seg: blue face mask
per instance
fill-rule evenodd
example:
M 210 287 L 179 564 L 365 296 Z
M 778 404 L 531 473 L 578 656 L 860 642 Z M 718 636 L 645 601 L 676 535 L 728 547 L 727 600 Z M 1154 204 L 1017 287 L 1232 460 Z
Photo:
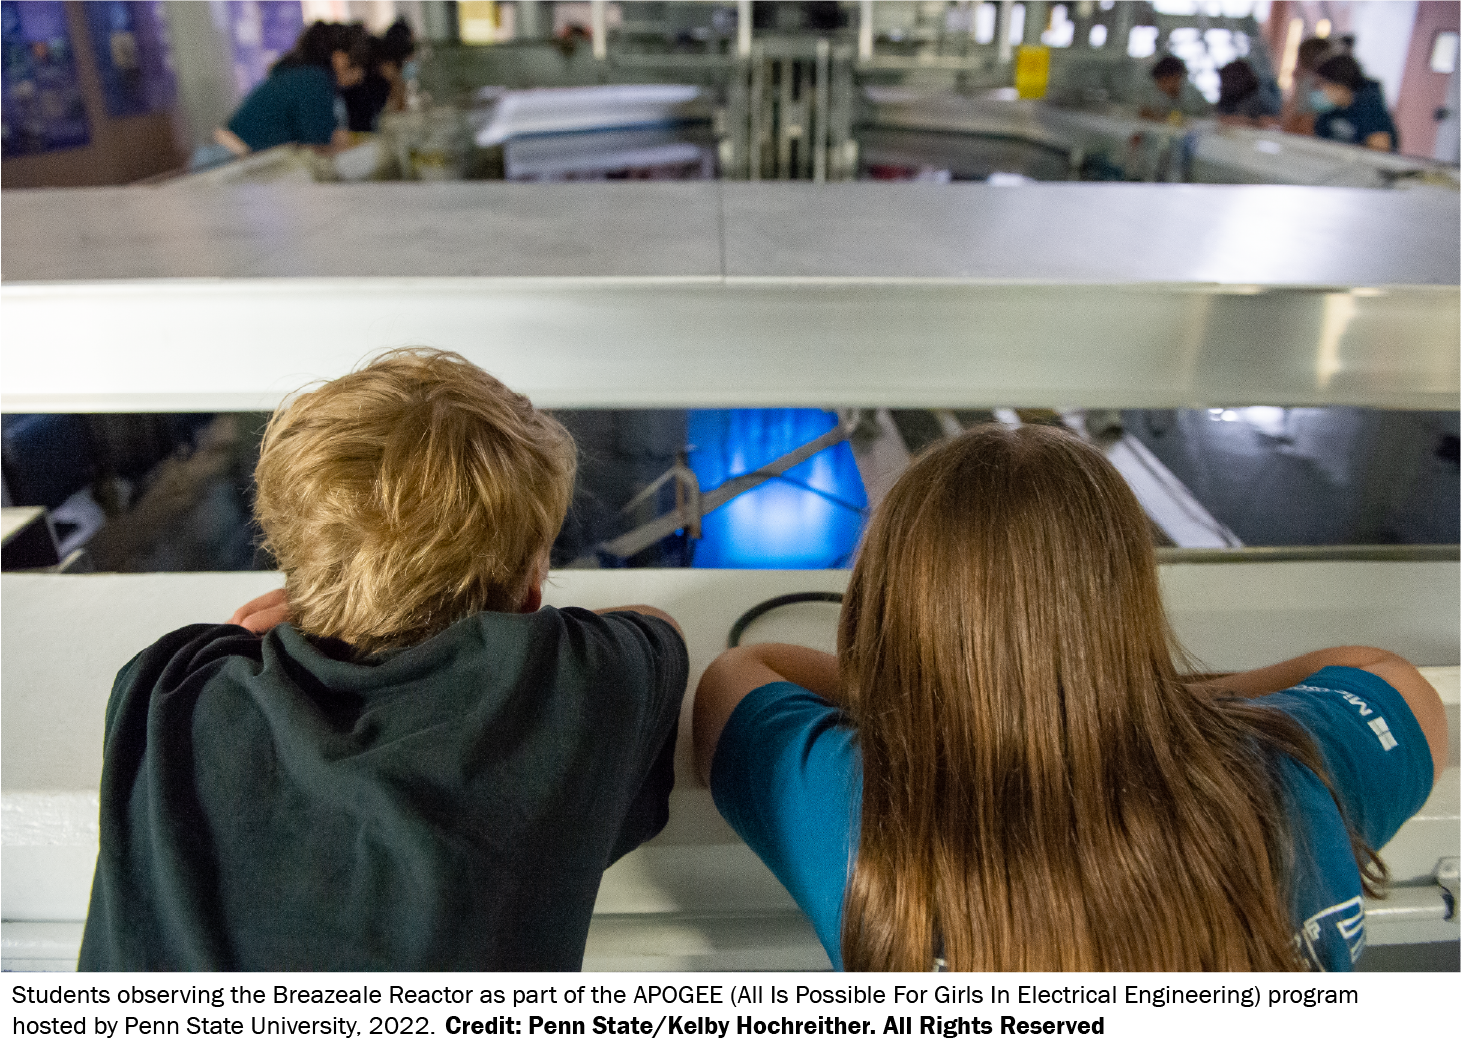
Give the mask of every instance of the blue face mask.
M 1322 89 L 1314 88 L 1309 93 L 1309 101 L 1311 109 L 1318 114 L 1328 113 L 1339 107 Z
M 404 80 L 409 81 L 415 80 L 418 76 L 419 70 L 418 63 L 414 60 L 407 60 L 402 67 L 402 76 Z

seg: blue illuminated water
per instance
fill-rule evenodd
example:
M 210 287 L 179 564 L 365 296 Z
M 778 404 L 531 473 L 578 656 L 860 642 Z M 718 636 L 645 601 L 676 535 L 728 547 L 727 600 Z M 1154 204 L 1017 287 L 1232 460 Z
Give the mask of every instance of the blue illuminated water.
M 703 517 L 703 534 L 694 551 L 694 567 L 795 569 L 841 567 L 850 563 L 865 521 L 866 494 L 850 447 L 844 442 L 824 450 L 775 479 L 768 480 Z M 815 409 L 733 409 L 689 411 L 686 437 L 692 447 L 689 462 L 705 492 L 731 477 L 755 470 L 831 429 L 838 422 L 835 414 Z

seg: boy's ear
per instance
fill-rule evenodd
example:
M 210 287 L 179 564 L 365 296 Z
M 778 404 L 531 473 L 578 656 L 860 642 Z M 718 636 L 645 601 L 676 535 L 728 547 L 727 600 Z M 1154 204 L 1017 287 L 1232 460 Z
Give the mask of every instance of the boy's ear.
M 549 572 L 549 556 L 545 553 L 536 567 L 532 572 L 527 592 L 518 610 L 521 614 L 532 614 L 540 608 L 542 603 L 542 591 Z

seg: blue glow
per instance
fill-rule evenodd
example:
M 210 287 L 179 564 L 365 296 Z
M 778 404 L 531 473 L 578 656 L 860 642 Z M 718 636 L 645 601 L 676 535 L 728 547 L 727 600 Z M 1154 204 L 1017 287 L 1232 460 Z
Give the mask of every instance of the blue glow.
M 696 546 L 692 563 L 697 567 L 768 568 L 790 569 L 839 567 L 849 563 L 863 529 L 866 494 L 850 447 L 844 442 L 824 450 L 785 473 L 785 479 L 772 479 L 730 501 L 703 519 L 703 535 Z M 694 450 L 688 460 L 703 490 L 712 489 L 731 477 L 763 466 L 833 428 L 836 415 L 815 409 L 690 410 L 687 437 Z

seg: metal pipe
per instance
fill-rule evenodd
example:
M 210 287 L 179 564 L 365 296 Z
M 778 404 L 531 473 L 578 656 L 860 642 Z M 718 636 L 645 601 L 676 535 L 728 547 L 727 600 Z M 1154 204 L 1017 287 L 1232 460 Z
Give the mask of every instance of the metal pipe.
M 830 131 L 829 127 L 830 95 L 830 42 L 823 37 L 816 42 L 815 91 L 815 144 L 813 148 L 813 182 L 826 182 Z
M 1040 44 L 1043 35 L 1047 27 L 1049 18 L 1049 3 L 1045 0 L 1026 0 L 1025 7 L 1025 20 L 1023 26 L 1022 42 L 1026 45 L 1032 46 Z
M 1135 13 L 1135 5 L 1118 3 L 1114 9 L 1116 18 L 1111 36 L 1115 39 L 1108 39 L 1107 46 L 1113 46 L 1123 53 L 1127 51 Z
M 1454 908 L 1441 886 L 1433 885 L 1395 888 L 1390 890 L 1384 900 L 1365 901 L 1364 906 L 1365 921 L 1368 926 L 1377 923 L 1397 923 L 1452 920 Z
M 543 32 L 542 6 L 539 0 L 519 0 L 516 6 L 515 36 L 522 39 L 537 39 L 547 34 Z
M 765 83 L 765 61 L 764 54 L 752 54 L 751 63 L 749 99 L 750 123 L 747 156 L 748 167 L 747 178 L 752 181 L 759 181 L 761 176 L 761 153 Z
M 1453 544 L 1429 545 L 1358 545 L 1216 548 L 1157 547 L 1157 562 L 1166 564 L 1183 563 L 1247 563 L 1324 561 L 1343 562 L 1461 562 L 1461 548 Z
M 870 61 L 873 55 L 874 40 L 873 31 L 872 0 L 860 0 L 859 11 L 858 36 L 858 55 L 859 61 Z
M 783 58 L 777 63 L 779 74 L 779 102 L 775 124 L 776 133 L 775 158 L 775 178 L 795 178 L 791 165 L 791 133 L 795 128 L 793 112 L 793 83 L 797 73 L 796 62 L 790 58 Z
M 433 43 L 457 43 L 459 39 L 459 24 L 456 4 L 437 0 L 426 0 L 420 5 L 425 38 Z
M 995 32 L 998 62 L 1005 65 L 1012 61 L 1013 50 L 1010 38 L 1013 9 L 1013 0 L 1000 0 Z
M 591 0 L 591 32 L 593 57 L 597 60 L 604 60 L 607 56 L 607 0 Z
M 752 29 L 752 9 L 751 0 L 737 0 L 737 36 L 736 53 L 738 58 L 749 58 L 751 51 Z
M 225 125 L 238 101 L 231 64 L 229 35 L 227 25 L 220 29 L 214 22 L 214 15 L 208 5 L 171 3 L 165 6 L 177 85 L 178 113 L 189 153 L 196 147 L 213 141 L 214 129 Z
M 729 178 L 748 178 L 750 106 L 752 102 L 749 86 L 749 58 L 736 60 L 730 82 L 727 110 L 727 121 L 729 156 L 722 152 L 722 169 Z M 722 143 L 723 150 L 728 143 Z

